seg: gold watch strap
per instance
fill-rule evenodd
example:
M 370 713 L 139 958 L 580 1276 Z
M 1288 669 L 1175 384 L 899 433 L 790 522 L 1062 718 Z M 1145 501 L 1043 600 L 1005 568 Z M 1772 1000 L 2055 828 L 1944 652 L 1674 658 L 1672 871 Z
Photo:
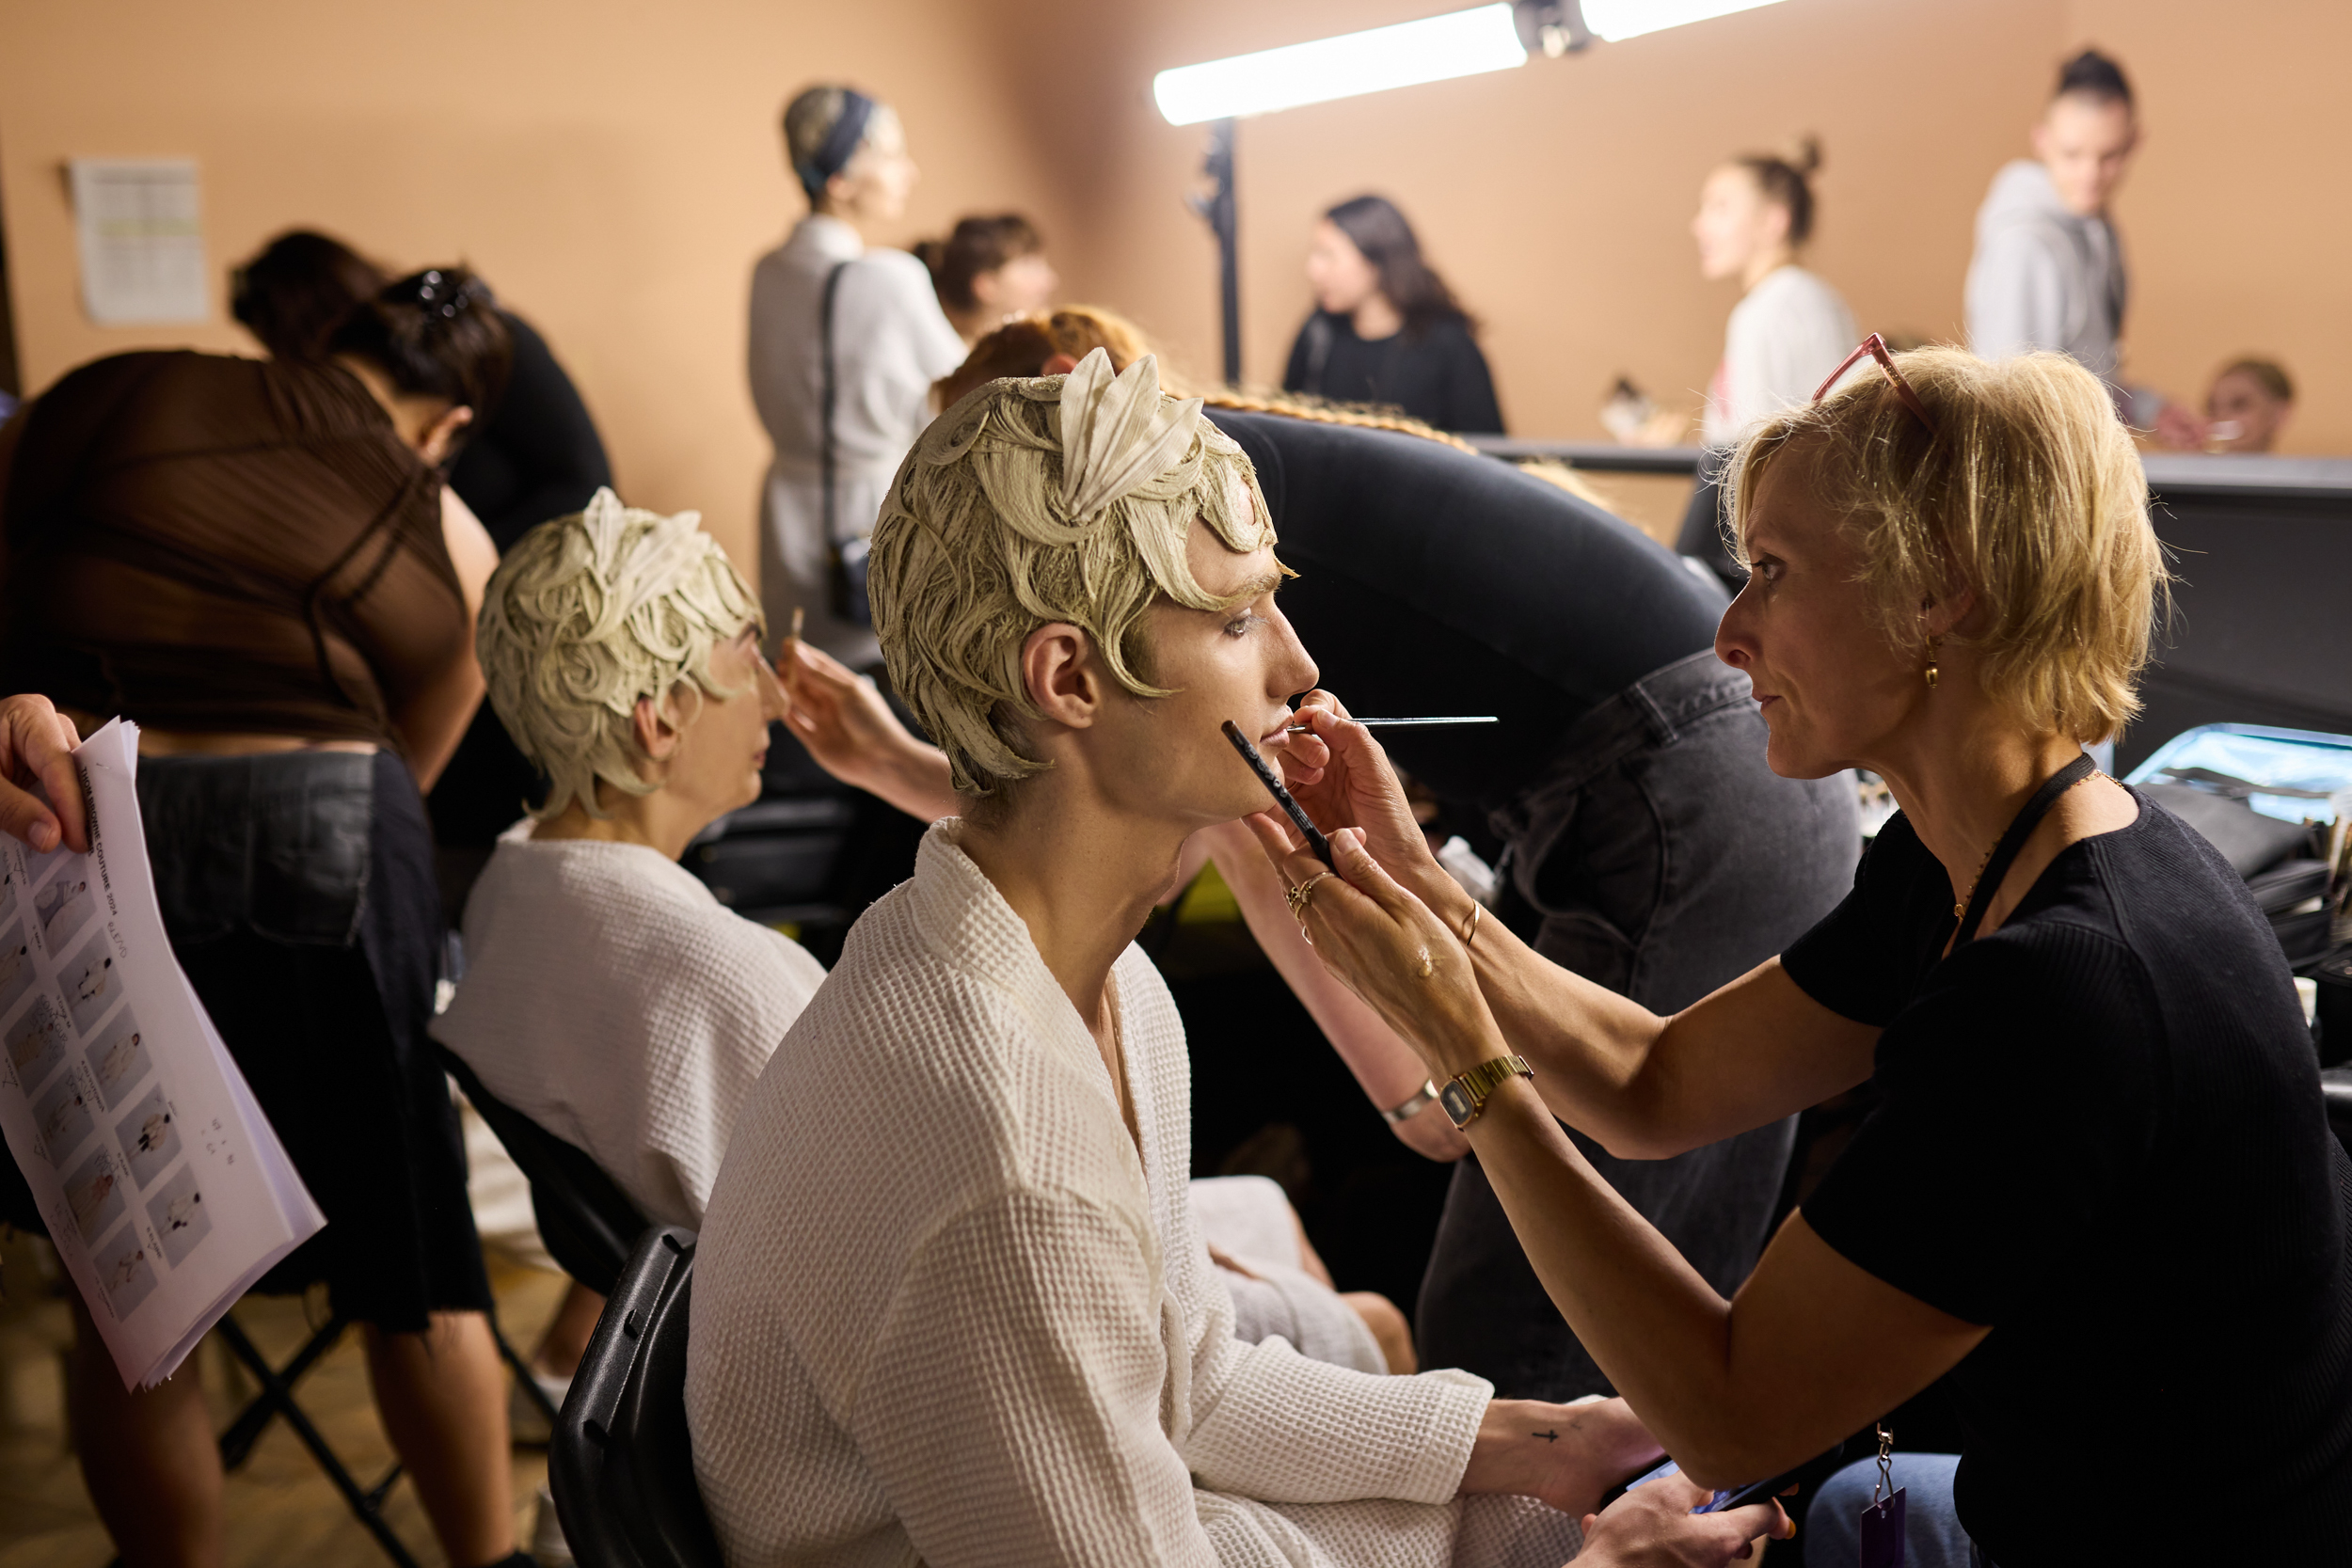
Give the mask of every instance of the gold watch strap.
M 1493 1091 L 1511 1077 L 1523 1075 L 1533 1080 L 1533 1069 L 1518 1054 L 1508 1054 L 1485 1061 L 1448 1081 L 1438 1099 L 1457 1127 L 1466 1127 L 1480 1116 Z

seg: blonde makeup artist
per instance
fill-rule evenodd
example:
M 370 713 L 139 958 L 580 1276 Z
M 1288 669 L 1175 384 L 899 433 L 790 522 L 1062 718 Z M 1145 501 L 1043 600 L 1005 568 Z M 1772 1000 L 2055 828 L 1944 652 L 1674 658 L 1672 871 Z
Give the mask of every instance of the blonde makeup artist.
M 2352 1167 L 2326 1127 L 2312 1051 L 2280 949 L 2228 863 L 2163 808 L 2093 771 L 2082 749 L 2127 721 L 2165 576 L 2133 447 L 2097 377 L 2056 354 L 1988 364 L 1950 349 L 1888 356 L 1871 340 L 1883 373 L 1764 424 L 1734 458 L 1735 519 L 1754 575 L 1720 626 L 1718 656 L 1753 678 L 1776 772 L 1804 778 L 1855 765 L 1883 773 L 1905 810 L 1879 834 L 1845 903 L 1780 957 L 1672 1017 L 1661 1017 L 1540 959 L 1480 912 L 1433 862 L 1369 734 L 1327 712 L 1310 720 L 1333 759 L 1298 795 L 1333 836 L 1332 876 L 1271 815 L 1251 819 L 1323 959 L 1423 1053 L 1557 1307 L 1616 1386 L 1692 1478 L 1727 1486 L 1772 1476 L 1831 1447 L 1942 1377 L 1969 1433 L 1963 1456 L 1898 1463 L 1912 1511 L 1955 1513 L 1965 1557 L 2015 1568 L 2099 1560 L 2320 1561 L 2352 1557 Z M 1629 1157 L 1659 1157 L 1785 1115 L 1874 1077 L 1879 1105 L 1732 1299 L 1723 1299 L 1592 1171 L 1555 1117 Z M 1813 1514 L 1851 1541 L 1860 1493 L 1839 1477 Z M 2193 1508 L 2134 1507 L 2157 1479 L 2195 1476 Z

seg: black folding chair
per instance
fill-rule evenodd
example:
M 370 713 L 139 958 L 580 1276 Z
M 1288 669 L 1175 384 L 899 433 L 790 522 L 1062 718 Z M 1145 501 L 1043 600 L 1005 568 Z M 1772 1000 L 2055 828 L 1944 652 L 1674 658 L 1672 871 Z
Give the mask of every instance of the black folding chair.
M 529 1180 L 538 1228 L 550 1255 L 568 1275 L 592 1291 L 608 1297 L 649 1221 L 587 1152 L 549 1132 L 488 1092 L 464 1059 L 442 1048 L 441 1062 Z
M 696 1482 L 683 1398 L 695 1232 L 666 1226 L 644 1234 L 609 1294 L 608 1305 L 572 1385 L 550 1450 L 549 1482 L 566 1541 L 582 1568 L 723 1568 L 723 1560 Z

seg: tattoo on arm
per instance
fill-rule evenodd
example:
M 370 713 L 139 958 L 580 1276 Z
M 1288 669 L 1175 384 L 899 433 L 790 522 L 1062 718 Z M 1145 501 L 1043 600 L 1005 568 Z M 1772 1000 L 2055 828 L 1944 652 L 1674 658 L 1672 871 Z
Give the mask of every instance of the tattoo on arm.
M 1531 1434 L 1549 1443 L 1557 1441 L 1558 1433 L 1556 1430 L 1552 1431 L 1536 1432 Z

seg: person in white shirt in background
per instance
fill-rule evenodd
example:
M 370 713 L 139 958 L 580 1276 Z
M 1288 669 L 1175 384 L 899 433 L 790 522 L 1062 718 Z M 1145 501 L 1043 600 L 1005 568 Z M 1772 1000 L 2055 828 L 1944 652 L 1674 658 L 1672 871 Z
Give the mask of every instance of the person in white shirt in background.
M 1858 341 L 1853 318 L 1836 290 L 1797 262 L 1814 227 L 1815 202 L 1810 182 L 1820 162 L 1818 145 L 1807 139 L 1794 160 L 1762 153 L 1740 156 L 1714 169 L 1703 183 L 1700 205 L 1692 224 L 1704 278 L 1738 280 L 1743 292 L 1729 319 L 1724 356 L 1710 385 L 1703 423 L 1704 439 L 1709 447 L 1729 446 L 1747 427 L 1788 406 L 1804 403 Z
M 2191 409 L 2148 388 L 2122 382 L 2120 346 L 2129 293 L 2127 265 L 2109 209 L 2139 142 L 2133 90 L 2117 62 L 2089 49 L 2062 64 L 2053 95 L 2031 135 L 2032 158 L 2013 160 L 1998 170 L 1977 217 L 1975 251 L 1964 286 L 1968 348 L 1982 359 L 1998 360 L 2041 348 L 2065 353 L 2108 384 L 2124 421 L 2170 447 L 2202 447 L 2205 422 Z
M 841 552 L 858 564 L 890 476 L 929 417 L 930 383 L 961 364 L 965 346 L 939 306 L 928 269 L 906 251 L 868 246 L 867 236 L 900 218 L 918 174 L 896 112 L 850 87 L 821 84 L 800 92 L 784 111 L 783 129 L 787 156 L 811 205 L 784 245 L 763 257 L 755 268 L 750 301 L 749 374 L 755 404 L 774 448 L 762 497 L 760 582 L 768 626 L 779 636 L 796 608 L 805 611 L 807 640 L 855 669 L 879 662 L 879 647 L 836 578 Z M 824 319 L 829 280 L 833 283 L 834 476 L 830 535 L 826 524 Z
M 1490 1384 L 1457 1371 L 1376 1377 L 1301 1358 L 1281 1339 L 1242 1344 L 1186 1196 L 1191 1088 L 1182 1024 L 1158 973 L 1132 940 L 1198 832 L 1263 806 L 1263 793 L 1216 730 L 1232 720 L 1304 779 L 1324 760 L 1322 744 L 1289 738 L 1287 694 L 1312 686 L 1316 670 L 1277 606 L 1273 529 L 1247 457 L 1188 401 L 1163 397 L 1149 356 L 1117 377 L 1098 349 L 1068 375 L 993 382 L 957 403 L 909 454 L 875 533 L 873 601 L 894 687 L 946 750 L 966 813 L 930 828 L 914 878 L 872 906 L 741 1110 L 705 1217 L 689 1333 L 686 1403 L 700 1489 L 734 1568 L 897 1563 L 1381 1565 L 1556 1565 L 1581 1545 L 1577 1518 L 1658 1451 L 1622 1401 L 1566 1405 L 1494 1400 Z M 1596 1561 L 1629 1562 L 1662 1537 L 1717 1564 L 1784 1524 L 1773 1508 L 1692 1518 L 1692 1494 L 1659 1481 L 1595 1522 Z

